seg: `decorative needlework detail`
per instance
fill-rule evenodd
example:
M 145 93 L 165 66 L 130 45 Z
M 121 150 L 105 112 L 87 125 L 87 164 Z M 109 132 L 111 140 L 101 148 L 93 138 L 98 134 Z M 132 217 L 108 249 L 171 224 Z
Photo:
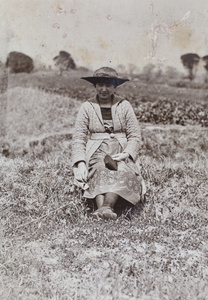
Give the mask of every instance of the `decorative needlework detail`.
M 89 192 L 93 192 L 96 187 L 114 186 L 118 184 L 119 185 L 124 187 L 124 186 L 130 191 L 135 193 L 139 193 L 141 188 L 141 183 L 140 178 L 137 178 L 137 176 L 131 172 L 125 171 L 112 171 L 107 169 L 103 169 L 101 170 L 97 170 L 93 176 L 89 181 Z

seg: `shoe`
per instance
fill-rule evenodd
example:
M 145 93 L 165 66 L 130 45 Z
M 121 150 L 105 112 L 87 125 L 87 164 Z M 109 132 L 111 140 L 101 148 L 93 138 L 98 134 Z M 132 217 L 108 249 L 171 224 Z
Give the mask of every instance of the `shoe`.
M 117 219 L 117 215 L 113 210 L 112 208 L 108 207 L 103 211 L 102 216 L 103 218 L 109 220 L 115 220 Z
M 103 218 L 103 212 L 106 208 L 107 207 L 102 207 L 98 209 L 92 214 L 92 217 L 95 219 Z

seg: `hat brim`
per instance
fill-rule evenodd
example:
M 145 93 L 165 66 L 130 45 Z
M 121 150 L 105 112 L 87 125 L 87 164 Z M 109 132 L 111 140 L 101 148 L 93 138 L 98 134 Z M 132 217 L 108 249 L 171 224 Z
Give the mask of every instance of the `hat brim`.
M 118 86 L 122 84 L 127 81 L 129 81 L 129 79 L 125 79 L 113 77 L 98 77 L 95 76 L 91 77 L 84 77 L 80 78 L 83 79 L 93 84 L 93 85 L 97 85 L 95 84 L 103 82 L 107 83 L 111 83 L 115 86 Z

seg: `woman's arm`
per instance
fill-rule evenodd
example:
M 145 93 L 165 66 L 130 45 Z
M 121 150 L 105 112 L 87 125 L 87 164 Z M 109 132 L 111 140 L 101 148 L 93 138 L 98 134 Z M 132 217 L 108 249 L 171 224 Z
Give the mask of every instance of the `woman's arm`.
M 128 101 L 124 101 L 123 105 L 124 105 L 125 116 L 126 130 L 127 141 L 127 145 L 123 152 L 124 153 L 128 153 L 131 158 L 135 161 L 136 161 L 141 144 L 141 134 L 139 126 L 138 121 L 134 112 L 133 108 L 129 102 Z
M 76 120 L 75 125 L 72 142 L 72 164 L 74 168 L 74 174 L 76 179 L 82 181 L 82 180 L 86 181 L 87 179 L 86 155 L 86 145 L 87 141 L 88 129 L 89 120 L 87 112 L 86 101 L 81 107 L 78 113 Z

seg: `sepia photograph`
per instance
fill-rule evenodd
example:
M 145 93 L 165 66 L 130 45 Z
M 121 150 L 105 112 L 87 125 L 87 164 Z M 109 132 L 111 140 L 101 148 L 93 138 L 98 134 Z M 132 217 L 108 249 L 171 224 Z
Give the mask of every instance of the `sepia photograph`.
M 208 300 L 208 29 L 208 0 L 146 0 L 0 0 L 0 215 L 0 299 L 5 300 Z

